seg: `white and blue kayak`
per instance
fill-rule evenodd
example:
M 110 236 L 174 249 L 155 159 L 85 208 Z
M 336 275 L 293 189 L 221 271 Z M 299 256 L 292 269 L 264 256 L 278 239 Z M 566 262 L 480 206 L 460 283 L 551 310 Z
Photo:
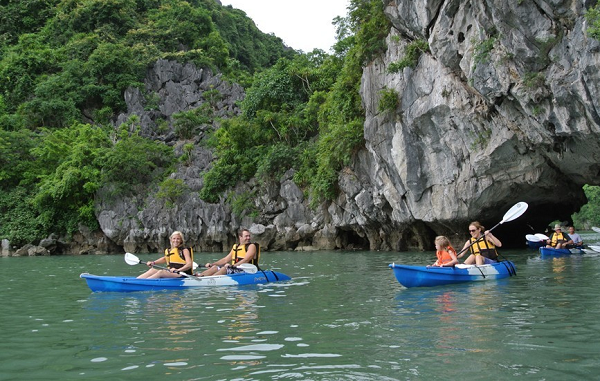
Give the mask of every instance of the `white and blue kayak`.
M 82 273 L 80 277 L 86 280 L 88 287 L 94 292 L 121 292 L 144 291 L 167 290 L 180 290 L 203 287 L 226 286 L 237 286 L 259 284 L 291 280 L 291 278 L 285 274 L 269 270 L 260 270 L 255 273 L 247 273 L 243 272 L 229 275 L 223 275 L 199 277 L 166 278 L 154 279 L 142 279 L 134 277 L 122 276 L 99 276 L 86 273 Z
M 405 287 L 428 287 L 451 284 L 507 278 L 516 274 L 516 268 L 513 262 L 509 261 L 496 262 L 496 263 L 481 265 L 472 265 L 458 264 L 453 267 L 435 267 L 404 265 L 392 263 L 389 266 L 393 271 L 398 282 Z

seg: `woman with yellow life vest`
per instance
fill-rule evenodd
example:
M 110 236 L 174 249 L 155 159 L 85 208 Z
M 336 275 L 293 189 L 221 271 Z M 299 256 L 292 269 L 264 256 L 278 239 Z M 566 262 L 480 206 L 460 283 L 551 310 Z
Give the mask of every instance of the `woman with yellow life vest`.
M 469 225 L 469 233 L 471 234 L 471 238 L 467 240 L 461 251 L 461 254 L 456 257 L 460 258 L 466 254 L 468 248 L 470 253 L 469 257 L 464 262 L 464 264 L 473 264 L 482 265 L 488 263 L 493 263 L 498 259 L 498 254 L 496 248 L 502 246 L 502 242 L 489 231 L 485 231 L 485 227 L 476 220 Z
M 554 231 L 550 237 L 546 242 L 548 248 L 553 248 L 558 249 L 567 248 L 567 245 L 572 245 L 573 241 L 568 234 L 562 232 L 562 228 L 560 224 L 555 224 Z
M 183 234 L 177 230 L 170 235 L 170 248 L 166 249 L 164 256 L 154 261 L 148 261 L 146 265 L 152 268 L 137 277 L 140 278 L 148 278 L 152 279 L 161 278 L 174 278 L 183 277 L 179 272 L 184 272 L 191 275 L 193 271 L 193 252 L 191 248 L 184 247 L 184 241 Z M 166 263 L 168 270 L 153 268 L 154 264 Z
M 234 244 L 230 252 L 226 256 L 215 262 L 206 264 L 207 270 L 197 275 L 200 276 L 221 275 L 238 273 L 245 271 L 235 266 L 247 263 L 253 264 L 258 267 L 258 263 L 260 258 L 260 247 L 258 243 L 251 243 L 251 235 L 248 229 L 243 228 L 238 231 L 239 244 Z
M 435 267 L 452 267 L 458 263 L 455 249 L 452 247 L 450 242 L 448 238 L 444 236 L 436 236 L 434 243 L 435 243 L 437 260 L 432 266 Z

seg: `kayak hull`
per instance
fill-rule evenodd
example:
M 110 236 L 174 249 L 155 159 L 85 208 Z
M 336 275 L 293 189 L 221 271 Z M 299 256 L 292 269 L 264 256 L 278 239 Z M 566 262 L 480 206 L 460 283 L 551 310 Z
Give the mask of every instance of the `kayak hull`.
M 564 249 L 559 249 L 543 247 L 540 247 L 539 250 L 542 257 L 549 257 L 566 256 L 574 254 L 583 254 L 584 252 L 580 248 Z
M 516 268 L 513 262 L 509 261 L 496 262 L 496 263 L 478 266 L 474 265 L 466 265 L 460 264 L 453 267 L 433 267 L 390 264 L 389 266 L 394 272 L 395 277 L 400 284 L 407 288 L 416 287 L 428 287 L 451 284 L 507 278 L 516 274 Z
M 236 286 L 258 284 L 290 280 L 291 278 L 285 274 L 268 270 L 270 271 L 259 271 L 255 274 L 245 273 L 240 273 L 228 275 L 212 276 L 201 277 L 192 279 L 187 277 L 179 278 L 141 279 L 133 277 L 121 276 L 99 276 L 86 273 L 82 273 L 80 277 L 86 280 L 88 287 L 94 292 L 122 292 L 145 291 L 168 290 L 181 290 L 195 288 L 222 286 Z

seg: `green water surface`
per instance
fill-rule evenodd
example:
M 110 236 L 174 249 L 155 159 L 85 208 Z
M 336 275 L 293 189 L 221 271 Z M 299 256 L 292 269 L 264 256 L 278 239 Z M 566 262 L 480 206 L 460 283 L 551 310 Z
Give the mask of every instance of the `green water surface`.
M 0 362 L 0 380 L 445 380 L 594 380 L 600 378 L 600 255 L 579 255 L 543 260 L 537 252 L 524 249 L 503 253 L 517 265 L 517 276 L 502 280 L 429 288 L 406 289 L 396 282 L 388 263 L 427 264 L 434 262 L 434 253 L 326 252 L 263 252 L 263 267 L 278 270 L 293 277 L 293 281 L 256 286 L 212 288 L 173 292 L 92 293 L 78 274 L 85 272 L 100 275 L 138 275 L 145 267 L 126 265 L 122 255 L 102 256 L 16 257 L 0 258 L 0 288 L 2 292 Z M 218 259 L 218 254 L 196 253 L 198 263 Z M 157 254 L 140 254 L 142 261 L 156 258 Z

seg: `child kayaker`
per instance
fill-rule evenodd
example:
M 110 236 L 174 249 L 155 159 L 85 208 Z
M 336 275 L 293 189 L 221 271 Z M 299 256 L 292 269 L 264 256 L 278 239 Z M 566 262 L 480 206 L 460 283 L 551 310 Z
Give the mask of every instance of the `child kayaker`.
M 455 249 L 451 245 L 449 239 L 445 236 L 436 236 L 434 243 L 435 243 L 437 260 L 432 266 L 439 267 L 452 267 L 459 262 L 458 261 Z

